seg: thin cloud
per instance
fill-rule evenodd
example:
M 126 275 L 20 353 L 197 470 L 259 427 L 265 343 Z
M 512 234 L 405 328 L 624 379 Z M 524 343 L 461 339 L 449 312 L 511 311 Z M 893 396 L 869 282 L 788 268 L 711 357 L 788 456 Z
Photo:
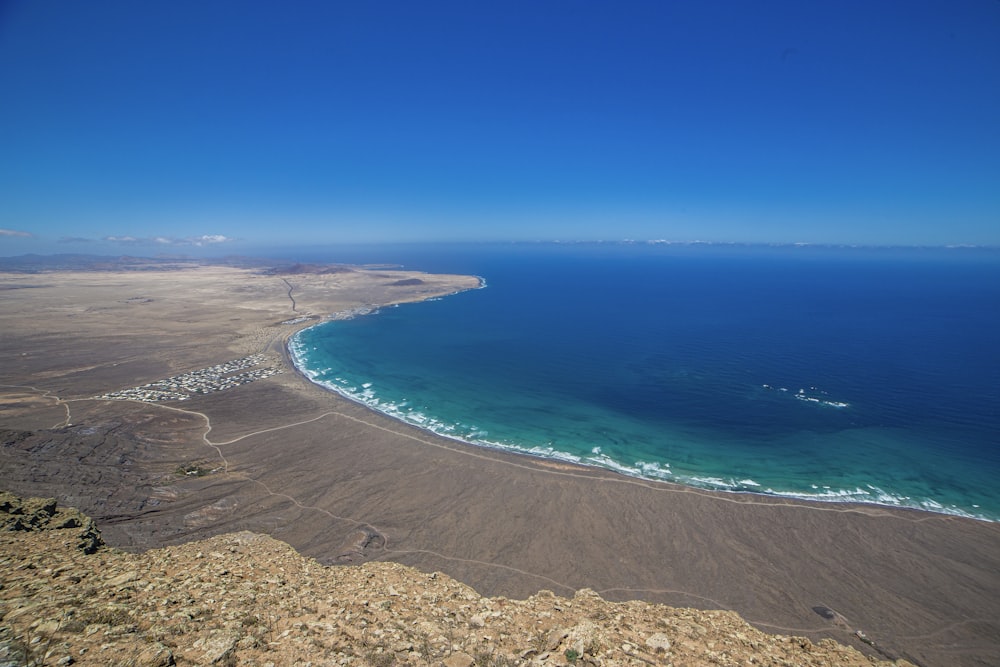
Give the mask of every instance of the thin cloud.
M 9 237 L 29 238 L 33 238 L 34 234 L 24 231 L 18 230 L 4 229 L 0 229 L 0 236 Z
M 168 236 L 136 237 L 127 235 L 121 236 L 106 236 L 101 240 L 126 245 L 150 245 L 173 246 L 195 246 L 199 247 L 209 245 L 232 242 L 237 239 L 218 234 L 206 234 L 197 236 L 177 238 Z
M 236 240 L 236 239 L 222 235 L 214 234 L 216 235 L 204 235 L 191 239 L 195 246 L 232 242 Z
M 144 243 L 145 241 L 140 238 L 129 236 L 106 236 L 101 240 L 109 242 L 127 245 L 135 245 Z
M 95 241 L 93 239 L 81 237 L 70 237 L 64 236 L 59 238 L 57 242 L 60 243 L 92 243 Z

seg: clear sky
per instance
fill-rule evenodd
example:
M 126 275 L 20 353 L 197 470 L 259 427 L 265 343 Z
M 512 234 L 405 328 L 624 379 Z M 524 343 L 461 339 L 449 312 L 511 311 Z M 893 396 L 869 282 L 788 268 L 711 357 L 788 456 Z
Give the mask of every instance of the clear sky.
M 657 1 L 399 2 L 44 1 L 0 2 L 0 256 L 34 252 L 121 252 L 123 247 L 159 250 L 382 241 L 655 239 L 747 242 L 1000 245 L 1000 4 L 997 0 L 794 2 Z

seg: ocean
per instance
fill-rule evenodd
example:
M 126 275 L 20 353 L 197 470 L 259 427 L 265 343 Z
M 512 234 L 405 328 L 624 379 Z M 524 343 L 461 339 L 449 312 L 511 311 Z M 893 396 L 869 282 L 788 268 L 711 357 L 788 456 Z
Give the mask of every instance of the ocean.
M 879 249 L 538 243 L 437 246 L 389 246 L 330 249 L 302 259 L 358 263 L 399 263 L 410 269 L 479 275 L 485 288 L 420 303 L 391 307 L 346 321 L 327 322 L 299 332 L 289 344 L 298 367 L 314 381 L 407 423 L 467 442 L 604 467 L 625 474 L 718 490 L 908 507 L 1000 521 L 1000 252 L 970 249 Z

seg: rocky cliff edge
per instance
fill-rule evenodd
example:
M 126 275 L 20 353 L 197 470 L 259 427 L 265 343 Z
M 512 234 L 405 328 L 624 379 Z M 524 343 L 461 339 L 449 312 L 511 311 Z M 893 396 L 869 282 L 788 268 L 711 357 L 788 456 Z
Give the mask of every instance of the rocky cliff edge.
M 544 590 L 525 600 L 486 597 L 440 573 L 426 574 L 392 562 L 326 568 L 271 537 L 242 532 L 134 555 L 104 546 L 92 521 L 74 509 L 59 508 L 52 499 L 22 499 L 0 492 L 0 665 L 129 665 L 155 667 L 174 665 L 313 665 L 491 667 L 530 665 L 585 667 L 627 665 L 836 665 L 840 666 L 909 665 L 906 661 L 878 662 L 831 640 L 818 641 L 762 633 L 731 612 L 684 609 L 640 602 L 611 603 L 584 589 L 568 600 Z

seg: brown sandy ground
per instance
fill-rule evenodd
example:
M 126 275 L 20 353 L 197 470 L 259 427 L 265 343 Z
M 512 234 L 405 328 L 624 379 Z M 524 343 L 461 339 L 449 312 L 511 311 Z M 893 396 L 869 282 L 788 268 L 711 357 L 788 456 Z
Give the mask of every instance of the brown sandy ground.
M 284 365 L 284 339 L 301 324 L 283 325 L 290 318 L 331 313 L 355 306 L 418 299 L 474 286 L 474 279 L 371 272 L 274 276 L 242 270 L 205 267 L 176 272 L 0 275 L 0 284 L 35 285 L 0 291 L 0 427 L 0 477 L 5 487 L 25 495 L 51 495 L 94 516 L 110 544 L 130 549 L 160 547 L 245 529 L 276 536 L 324 564 L 388 560 L 450 575 L 487 595 L 526 597 L 544 588 L 566 596 L 587 587 L 607 598 L 736 611 L 762 630 L 835 640 L 884 659 L 902 657 L 918 665 L 1000 665 L 1000 525 L 912 511 L 786 501 L 756 496 L 712 493 L 472 448 L 404 426 L 337 397 L 290 371 L 226 391 L 164 404 L 90 400 L 93 396 L 261 352 Z
M 682 609 L 639 602 L 613 603 L 584 588 L 567 599 L 544 590 L 522 601 L 486 597 L 443 574 L 421 572 L 398 564 L 374 563 L 330 569 L 301 556 L 281 541 L 249 532 L 234 533 L 136 555 L 99 546 L 92 522 L 75 510 L 56 509 L 54 500 L 21 499 L 0 492 L 0 561 L 4 566 L 0 599 L 0 660 L 23 664 L 136 665 L 204 664 L 241 665 L 443 665 L 453 667 L 535 665 L 613 666 L 618 665 L 810 665 L 873 666 L 865 655 L 827 639 L 815 644 L 808 639 L 764 634 L 731 612 Z

